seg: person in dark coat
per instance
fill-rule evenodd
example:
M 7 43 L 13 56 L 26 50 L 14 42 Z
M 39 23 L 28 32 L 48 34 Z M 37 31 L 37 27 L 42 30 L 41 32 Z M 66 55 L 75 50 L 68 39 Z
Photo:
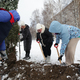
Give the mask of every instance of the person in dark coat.
M 52 32 L 51 34 L 48 30 L 48 28 L 47 28 L 43 25 L 39 23 L 36 25 L 36 30 L 37 36 L 36 34 L 37 39 L 36 40 L 38 41 L 42 44 L 42 48 L 44 55 L 46 59 L 45 62 L 50 62 L 51 51 L 51 47 L 53 43 L 53 37 Z
M 29 26 L 22 21 L 21 24 L 21 29 L 20 33 L 22 33 L 23 38 L 19 39 L 22 41 L 24 41 L 24 50 L 26 53 L 24 58 L 22 59 L 30 59 L 30 52 L 32 40 L 32 38 L 29 28 Z

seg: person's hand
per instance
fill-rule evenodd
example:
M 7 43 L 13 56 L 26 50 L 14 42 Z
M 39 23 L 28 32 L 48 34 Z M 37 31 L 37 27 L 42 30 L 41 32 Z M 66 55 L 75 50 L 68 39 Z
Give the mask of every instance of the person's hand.
M 36 43 L 40 43 L 40 41 L 39 40 L 35 40 L 38 42 Z
M 63 55 L 60 55 L 58 58 L 58 60 L 62 60 Z
M 20 35 L 20 33 L 17 34 Z
M 39 43 L 40 43 L 40 41 L 36 41 Z
M 56 49 L 58 47 L 58 43 L 55 43 L 54 46 Z

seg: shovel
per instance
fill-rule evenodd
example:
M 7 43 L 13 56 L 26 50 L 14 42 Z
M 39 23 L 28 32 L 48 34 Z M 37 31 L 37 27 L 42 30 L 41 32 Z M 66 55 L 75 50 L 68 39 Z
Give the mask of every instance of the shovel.
M 59 46 L 53 46 L 56 48 L 58 56 L 59 58 L 59 52 L 57 47 Z M 61 60 L 59 60 L 59 61 L 61 65 Z
M 20 33 L 18 34 L 19 36 L 19 61 L 21 59 L 21 55 L 20 44 Z
M 40 42 L 38 42 L 42 53 L 45 61 L 46 59 L 43 52 L 42 48 L 40 44 Z

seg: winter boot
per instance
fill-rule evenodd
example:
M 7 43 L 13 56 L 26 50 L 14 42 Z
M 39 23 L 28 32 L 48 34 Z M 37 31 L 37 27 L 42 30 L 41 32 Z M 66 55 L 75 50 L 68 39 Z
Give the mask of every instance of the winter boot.
M 31 58 L 29 57 L 24 58 L 27 60 L 28 60 Z
M 1 54 L 1 58 L 6 60 L 7 58 L 8 60 L 8 57 L 6 53 L 6 51 L 1 51 L 0 54 Z
M 26 61 L 27 60 L 31 58 L 31 56 L 30 58 L 29 53 L 27 53 Z
M 31 58 L 30 56 L 26 56 L 28 57 L 24 56 L 26 57 L 22 58 L 27 60 Z
M 26 53 L 25 56 L 23 59 L 26 59 L 27 57 Z
M 26 54 L 24 58 L 22 58 L 27 60 L 31 58 L 29 55 L 31 53 L 28 51 L 26 51 Z
M 69 66 L 64 62 L 59 65 L 63 66 Z
M 50 56 L 47 56 L 45 62 L 48 63 L 50 62 Z

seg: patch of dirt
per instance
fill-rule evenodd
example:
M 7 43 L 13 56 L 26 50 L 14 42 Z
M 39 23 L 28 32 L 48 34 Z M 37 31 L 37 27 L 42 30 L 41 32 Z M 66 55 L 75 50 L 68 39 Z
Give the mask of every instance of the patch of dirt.
M 24 60 L 16 61 L 16 58 L 14 53 L 12 53 L 8 55 L 9 59 L 6 61 L 8 65 L 9 66 L 5 69 L 2 65 L 2 67 L 0 67 L 0 73 L 1 73 L 5 74 L 3 75 L 8 74 L 7 78 L 3 79 L 5 80 L 9 80 L 7 79 L 12 80 L 80 80 L 80 79 L 77 78 L 80 76 L 78 73 L 78 69 L 79 71 L 80 65 L 78 64 L 74 64 L 70 66 L 66 66 L 54 65 L 47 63 L 49 64 L 44 64 L 46 63 L 42 64 L 38 63 L 28 62 Z

